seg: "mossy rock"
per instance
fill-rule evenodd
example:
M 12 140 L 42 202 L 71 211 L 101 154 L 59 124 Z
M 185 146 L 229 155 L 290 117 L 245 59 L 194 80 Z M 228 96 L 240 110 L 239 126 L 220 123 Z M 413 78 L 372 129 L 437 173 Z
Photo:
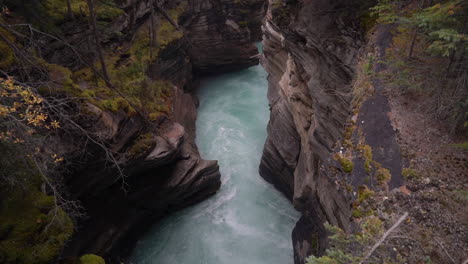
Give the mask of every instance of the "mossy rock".
M 156 145 L 156 140 L 152 133 L 147 133 L 142 135 L 135 141 L 135 142 L 133 146 L 129 149 L 127 153 L 128 153 L 129 157 L 135 159 L 143 156 L 153 149 Z
M 80 264 L 105 264 L 105 260 L 101 257 L 93 254 L 87 254 L 80 257 Z
M 349 159 L 345 157 L 340 154 L 337 154 L 334 156 L 336 160 L 340 163 L 342 170 L 346 173 L 350 173 L 353 171 L 354 167 L 354 163 Z

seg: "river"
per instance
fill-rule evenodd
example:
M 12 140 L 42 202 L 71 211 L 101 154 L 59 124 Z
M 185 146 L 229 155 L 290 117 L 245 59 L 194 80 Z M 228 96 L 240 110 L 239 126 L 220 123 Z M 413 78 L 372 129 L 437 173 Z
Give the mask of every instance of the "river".
M 258 169 L 266 136 L 266 128 L 269 116 L 267 96 L 267 74 L 261 66 L 255 66 L 244 70 L 207 79 L 202 82 L 198 92 L 200 102 L 197 124 L 197 144 L 203 158 L 218 160 L 222 176 L 222 186 L 217 194 L 203 202 L 169 216 L 154 226 L 137 244 L 130 261 L 135 264 L 284 264 L 293 263 L 293 254 L 291 238 L 291 232 L 300 215 L 287 199 L 259 176 Z

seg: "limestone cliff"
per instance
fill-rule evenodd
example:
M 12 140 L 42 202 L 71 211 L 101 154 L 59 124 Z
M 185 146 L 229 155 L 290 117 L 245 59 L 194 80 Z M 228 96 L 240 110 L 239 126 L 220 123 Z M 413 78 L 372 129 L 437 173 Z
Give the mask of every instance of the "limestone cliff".
M 366 173 L 349 174 L 354 164 L 340 164 L 340 149 L 342 140 L 357 135 L 351 130 L 350 136 L 345 136 L 348 127 L 356 122 L 354 114 L 359 107 L 352 85 L 359 53 L 364 41 L 357 7 L 365 1 L 347 1 L 343 0 L 323 1 L 279 1 L 271 0 L 263 29 L 264 54 L 261 61 L 269 75 L 268 97 L 271 107 L 270 122 L 268 126 L 268 134 L 260 167 L 260 174 L 293 201 L 294 206 L 303 213 L 292 234 L 295 259 L 295 263 L 302 264 L 309 255 L 323 253 L 327 246 L 326 232 L 323 223 L 327 221 L 349 232 L 352 230 L 351 215 L 351 203 L 354 197 L 345 189 L 348 182 L 357 187 L 356 181 L 350 178 L 363 180 Z M 380 146 L 383 152 L 378 161 L 383 162 L 384 157 L 390 158 L 399 157 L 399 149 L 395 145 L 393 129 L 384 128 L 388 133 L 381 136 L 394 143 Z M 397 179 L 401 173 L 401 163 L 395 163 L 391 171 Z M 374 110 L 385 116 L 385 109 Z M 371 142 L 373 147 L 379 147 L 379 143 Z M 391 152 L 395 155 L 391 157 L 385 155 Z

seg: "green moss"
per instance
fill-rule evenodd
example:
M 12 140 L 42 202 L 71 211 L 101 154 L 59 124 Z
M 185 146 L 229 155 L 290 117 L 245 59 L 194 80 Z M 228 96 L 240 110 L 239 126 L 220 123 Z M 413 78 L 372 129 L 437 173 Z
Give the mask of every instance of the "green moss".
M 123 10 L 118 8 L 114 2 L 115 1 L 106 0 L 104 1 L 95 1 L 95 5 L 96 19 L 99 21 L 111 21 L 124 13 Z M 62 0 L 46 0 L 44 3 L 45 11 L 46 9 L 48 15 L 56 24 L 63 23 L 67 18 L 68 11 L 67 8 L 66 1 Z M 89 12 L 86 0 L 75 0 L 71 1 L 72 11 L 75 17 L 80 17 L 82 14 L 89 15 Z
M 159 45 L 161 49 L 164 49 L 167 45 L 173 41 L 180 39 L 183 35 L 183 32 L 179 31 L 170 23 L 166 21 L 163 21 L 157 31 L 157 40 Z
M 373 158 L 372 149 L 369 145 L 359 145 L 357 149 L 361 151 L 362 156 L 364 160 L 364 167 L 367 173 L 370 174 L 372 169 Z
M 352 149 L 353 148 L 353 144 L 351 140 L 344 140 L 342 144 L 343 146 L 344 147 L 348 149 Z
M 372 75 L 373 73 L 374 58 L 371 54 L 368 58 L 368 59 L 364 64 L 364 73 L 367 75 Z
M 361 24 L 361 26 L 365 31 L 366 32 L 370 31 L 376 24 L 377 22 L 378 16 L 369 11 L 363 13 L 360 18 Z
M 67 68 L 60 65 L 43 62 L 43 65 L 45 65 L 49 73 L 50 80 L 52 81 L 52 88 L 54 88 L 58 91 L 64 91 L 72 93 L 75 95 L 79 95 L 80 93 L 78 87 L 73 83 L 75 82 L 71 79 L 72 75 L 71 71 Z
M 354 163 L 352 161 L 345 157 L 339 154 L 337 154 L 333 157 L 339 162 L 341 166 L 343 171 L 346 173 L 350 173 L 352 172 L 354 167 Z
M 2 41 L 0 43 L 0 68 L 3 69 L 7 69 L 11 67 L 15 61 L 15 57 L 13 51 L 8 45 L 6 42 Z
M 364 185 L 362 185 L 358 187 L 357 198 L 356 202 L 357 202 L 358 206 L 359 205 L 365 201 L 369 199 L 375 195 L 375 192 L 371 190 L 366 186 Z
M 153 135 L 154 134 L 148 133 L 141 135 L 135 142 L 133 146 L 129 149 L 128 154 L 130 158 L 138 158 L 146 154 L 153 149 L 156 145 L 156 140 Z
M 105 262 L 103 258 L 99 256 L 92 254 L 87 254 L 80 257 L 80 264 L 105 264 Z
M 154 57 L 150 59 L 150 37 L 148 33 L 149 25 L 144 26 L 138 31 L 130 49 L 130 53 L 132 60 L 135 65 L 129 66 L 137 73 L 144 73 L 146 67 L 152 60 L 156 59 L 160 51 L 164 49 L 172 42 L 182 38 L 184 33 L 180 30 L 177 30 L 170 22 L 165 19 L 162 19 L 159 24 L 156 30 L 156 42 L 152 52 Z M 176 22 L 177 22 L 179 18 L 187 9 L 187 2 L 183 2 L 168 11 L 169 16 Z M 132 73 L 132 69 L 128 70 Z
M 24 150 L 16 145 L 8 144 L 0 141 L 0 182 L 0 263 L 9 264 L 27 264 L 31 263 L 44 264 L 52 263 L 54 259 L 59 253 L 73 232 L 73 223 L 69 216 L 61 209 L 55 207 L 54 198 L 41 192 L 42 178 L 34 165 L 21 154 Z M 14 185 L 9 184 L 2 180 L 6 178 L 16 181 Z
M 379 236 L 383 233 L 384 229 L 383 223 L 379 218 L 375 217 L 369 217 L 361 226 L 363 230 L 363 234 L 364 233 L 373 237 Z
M 18 187 L 13 187 L 1 194 L 2 200 L 0 214 L 0 232 L 2 239 L 0 242 L 0 259 L 2 263 L 12 263 L 19 264 L 35 263 L 42 264 L 51 263 L 54 258 L 58 255 L 62 248 L 73 232 L 73 225 L 72 221 L 63 210 L 59 209 L 55 210 L 53 197 L 46 195 L 39 191 L 37 187 L 32 186 L 28 186 L 25 190 Z
M 402 171 L 402 174 L 405 179 L 420 178 L 420 176 L 418 172 L 412 169 L 408 168 L 404 168 Z
M 377 170 L 376 173 L 376 177 L 377 181 L 380 185 L 384 185 L 388 183 L 389 182 L 391 178 L 391 174 L 389 170 L 380 166 Z
M 121 97 L 114 97 L 114 98 L 102 100 L 97 103 L 97 104 L 100 108 L 114 112 L 121 110 L 128 114 L 133 114 L 137 112 L 130 106 L 130 105 L 128 101 Z
M 465 150 L 465 151 L 468 150 L 468 141 L 458 144 L 454 144 L 451 146 L 453 146 L 460 149 Z M 468 125 L 465 124 L 465 127 L 468 127 Z
M 186 1 L 181 1 L 177 6 L 173 8 L 168 11 L 169 16 L 176 22 L 178 22 L 179 18 L 182 14 L 188 10 L 188 2 Z
M 239 28 L 244 28 L 248 27 L 248 22 L 246 21 L 241 21 L 237 24 L 241 27 Z
M 356 126 L 354 125 L 350 125 L 346 127 L 344 136 L 345 140 L 351 140 L 353 134 L 355 129 L 356 129 Z
M 362 185 L 358 187 L 357 197 L 353 204 L 352 217 L 355 218 L 361 218 L 372 215 L 373 214 L 373 210 L 368 206 L 370 200 L 375 194 L 375 192 L 371 190 L 365 185 Z
M 367 213 L 363 209 L 359 208 L 357 208 L 352 210 L 352 217 L 357 219 L 365 217 Z

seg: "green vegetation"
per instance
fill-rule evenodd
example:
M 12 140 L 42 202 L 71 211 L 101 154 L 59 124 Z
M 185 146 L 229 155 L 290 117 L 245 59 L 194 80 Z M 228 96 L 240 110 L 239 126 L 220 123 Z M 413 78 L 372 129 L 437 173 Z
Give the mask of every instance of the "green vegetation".
M 171 43 L 180 39 L 183 37 L 183 32 L 177 29 L 168 21 L 164 19 L 160 21 L 159 25 L 156 29 L 156 42 L 152 48 L 151 41 L 148 31 L 151 25 L 147 24 L 141 27 L 127 50 L 119 48 L 117 53 L 109 54 L 105 59 L 109 74 L 109 77 L 113 85 L 127 98 L 123 98 L 113 90 L 108 88 L 105 82 L 96 77 L 92 71 L 88 68 L 83 69 L 75 73 L 73 77 L 75 82 L 84 81 L 88 82 L 89 88 L 85 90 L 79 91 L 79 96 L 90 99 L 90 102 L 104 109 L 116 112 L 121 110 L 130 115 L 136 114 L 136 110 L 131 106 L 134 106 L 147 115 L 148 119 L 153 121 L 164 115 L 170 115 L 171 111 L 170 107 L 172 98 L 173 84 L 167 81 L 149 79 L 146 74 L 149 65 L 157 59 L 160 51 L 168 47 Z M 183 2 L 167 12 L 174 21 L 177 21 L 179 17 L 187 8 L 187 3 Z M 97 62 L 95 67 L 98 68 Z
M 379 22 L 384 23 L 396 23 L 401 27 L 415 30 L 425 38 L 429 42 L 428 51 L 435 55 L 441 55 L 445 57 L 449 57 L 454 52 L 465 49 L 468 41 L 468 35 L 463 32 L 463 17 L 459 16 L 468 9 L 461 0 L 439 1 L 433 5 L 428 7 L 415 10 L 406 10 L 398 9 L 397 1 L 384 0 L 379 2 L 380 3 L 371 9 L 379 16 Z
M 345 173 L 350 173 L 352 172 L 354 167 L 354 163 L 349 159 L 340 154 L 336 154 L 334 157 L 340 164 L 342 168 Z
M 383 186 L 387 185 L 388 183 L 391 179 L 391 174 L 389 170 L 380 166 L 377 170 L 376 173 L 376 177 L 378 184 L 379 184 Z
M 353 218 L 362 218 L 374 214 L 374 210 L 372 209 L 371 202 L 372 198 L 375 196 L 375 192 L 371 190 L 365 185 L 362 185 L 358 187 L 357 197 L 352 206 L 353 207 L 352 214 Z
M 372 95 L 373 91 L 373 86 L 371 83 L 371 79 L 373 71 L 373 55 L 369 53 L 368 57 L 362 58 L 358 63 L 356 69 L 356 77 L 353 83 L 352 90 L 353 99 L 352 106 L 354 110 L 354 115 L 358 114 L 362 101 L 367 97 Z M 372 63 L 371 61 L 370 57 L 372 59 Z
M 405 179 L 415 179 L 420 178 L 420 176 L 418 172 L 412 169 L 408 168 L 404 168 L 402 171 L 402 174 Z
M 370 174 L 372 169 L 373 158 L 372 149 L 369 145 L 359 145 L 358 148 L 359 151 L 361 151 L 362 156 L 364 160 L 364 167 L 367 173 Z
M 372 10 L 378 17 L 378 23 L 391 23 L 396 25 L 392 45 L 387 51 L 388 58 L 386 62 L 389 67 L 385 74 L 388 83 L 398 87 L 405 93 L 423 98 L 432 105 L 431 112 L 434 116 L 449 123 L 453 134 L 465 134 L 468 128 L 464 125 L 468 120 L 468 105 L 466 101 L 468 94 L 462 83 L 466 78 L 466 68 L 468 61 L 466 55 L 468 44 L 468 32 L 465 25 L 468 12 L 468 5 L 466 1 L 456 0 L 447 0 L 431 1 L 431 5 L 417 4 L 412 4 L 412 1 L 399 1 L 381 0 Z
M 7 43 L 3 41 L 1 42 L 0 43 L 0 68 L 5 69 L 10 67 L 14 63 L 15 59 L 13 51 L 7 44 Z
M 141 26 L 134 39 L 129 34 L 121 38 L 122 43 L 112 42 L 112 51 L 103 52 L 108 68 L 111 86 L 97 76 L 91 67 L 78 68 L 94 59 L 91 52 L 83 50 L 85 40 L 74 47 L 83 59 L 72 57 L 71 50 L 56 39 L 63 39 L 74 46 L 79 32 L 87 36 L 89 10 L 85 0 L 71 0 L 71 17 L 65 0 L 6 0 L 1 2 L 2 17 L 8 13 L 8 23 L 0 19 L 2 24 L 14 23 L 22 24 L 10 28 L 25 37 L 13 38 L 7 31 L 0 29 L 1 36 L 8 38 L 18 49 L 13 49 L 5 42 L 0 39 L 0 69 L 13 77 L 0 80 L 0 264 L 55 263 L 66 242 L 73 233 L 74 208 L 70 208 L 74 202 L 65 200 L 68 196 L 63 192 L 62 177 L 67 165 L 56 167 L 55 163 L 63 162 L 66 157 L 59 157 L 54 152 L 57 148 L 57 131 L 49 128 L 64 128 L 59 133 L 77 142 L 87 137 L 107 151 L 108 155 L 125 158 L 124 154 L 106 149 L 112 142 L 103 142 L 100 134 L 85 130 L 83 114 L 88 103 L 105 110 L 133 115 L 137 108 L 150 120 L 156 120 L 162 116 L 171 114 L 174 85 L 167 81 L 148 78 L 148 66 L 156 61 L 161 52 L 183 38 L 183 32 L 161 16 L 157 17 L 154 48 L 149 46 L 148 25 Z M 108 43 L 106 34 L 124 34 L 119 32 L 108 32 L 109 24 L 125 12 L 111 0 L 94 0 L 98 33 L 101 37 L 97 43 Z M 156 143 L 154 134 L 147 133 L 139 137 L 126 154 L 138 159 L 152 149 Z M 166 11 L 175 22 L 187 10 L 188 1 Z M 88 254 L 79 259 L 80 264 L 105 264 L 104 260 L 99 256 Z M 54 56 L 67 67 L 42 60 L 53 56 L 46 52 L 60 50 Z M 31 31 L 25 25 L 29 24 L 43 32 Z M 69 35 L 62 32 L 72 28 L 73 32 Z M 53 42 L 54 48 L 43 48 Z M 95 41 L 90 39 L 87 44 L 93 45 Z M 62 127 L 57 121 L 66 122 Z M 152 129 L 150 124 L 143 129 Z M 97 64 L 95 68 L 100 70 L 101 66 Z M 57 120 L 50 117 L 51 112 Z M 70 119 L 76 122 L 72 126 Z M 113 165 L 120 166 L 117 161 Z
M 15 56 L 14 52 L 11 48 L 5 41 L 0 39 L 0 69 L 7 69 L 12 66 L 15 61 Z M 3 28 L 0 28 L 0 34 L 5 38 L 13 43 L 15 42 L 15 37 Z M 0 16 L 0 23 L 4 23 L 3 19 Z
M 128 153 L 129 157 L 133 159 L 138 158 L 146 154 L 153 149 L 156 145 L 156 140 L 153 134 L 149 133 L 148 133 L 141 135 L 135 142 L 133 146 L 129 149 Z
M 383 222 L 376 217 L 371 216 L 362 221 L 360 225 L 361 231 L 355 234 L 348 235 L 342 230 L 327 223 L 325 225 L 327 230 L 331 235 L 329 236 L 330 242 L 330 247 L 326 250 L 326 254 L 321 257 L 310 256 L 307 260 L 306 264 L 357 264 L 363 259 L 367 248 L 375 243 L 379 237 L 383 234 L 384 229 Z M 392 262 L 390 253 L 387 257 L 385 250 L 381 250 L 375 254 L 379 254 L 379 259 L 385 263 L 399 263 L 397 262 Z
M 124 13 L 122 9 L 118 8 L 115 2 L 111 0 L 105 0 L 101 1 L 96 1 L 96 19 L 100 21 L 105 21 L 109 22 L 113 20 Z M 67 7 L 64 0 L 45 0 L 44 5 L 45 9 L 50 17 L 57 24 L 62 23 L 69 18 L 67 18 Z M 86 0 L 72 0 L 71 3 L 72 12 L 75 17 L 81 17 L 82 15 L 89 16 Z
M 48 33 L 57 34 L 63 33 L 60 26 L 66 22 L 71 21 L 72 18 L 68 16 L 68 10 L 66 0 L 41 0 L 37 1 L 25 0 L 3 0 L 3 4 L 20 15 L 35 27 L 40 29 Z M 95 0 L 95 7 L 96 17 L 102 29 L 109 23 L 118 17 L 124 14 L 123 9 L 119 8 L 118 0 Z M 71 13 L 76 24 L 84 24 L 88 23 L 89 11 L 87 5 L 86 0 L 71 0 Z
M 0 142 L 0 154 L 1 179 L 5 179 L 6 175 L 10 179 L 16 179 L 15 185 L 0 181 L 0 262 L 7 264 L 27 264 L 31 263 L 48 264 L 56 257 L 73 232 L 73 223 L 69 216 L 60 208 L 56 206 L 54 197 L 46 195 L 41 191 L 42 179 L 37 170 L 28 160 L 22 160 L 18 154 L 20 150 Z
M 99 256 L 91 254 L 87 254 L 80 257 L 80 264 L 105 264 L 105 262 L 103 258 Z
M 465 150 L 465 151 L 468 150 L 468 141 L 458 144 L 454 144 L 453 146 L 460 149 Z

